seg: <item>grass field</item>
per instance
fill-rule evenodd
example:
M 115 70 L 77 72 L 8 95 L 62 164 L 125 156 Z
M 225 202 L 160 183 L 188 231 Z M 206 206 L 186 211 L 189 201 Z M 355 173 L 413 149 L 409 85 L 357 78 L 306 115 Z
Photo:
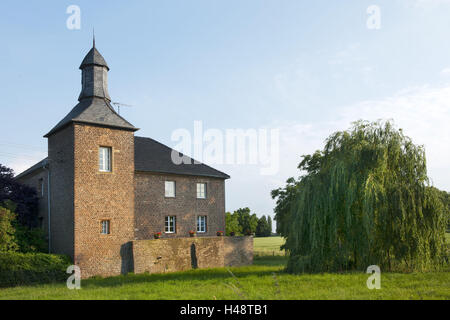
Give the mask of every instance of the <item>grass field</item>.
M 280 255 L 284 255 L 284 250 L 280 250 L 280 246 L 284 244 L 284 239 L 281 237 L 265 237 L 257 238 L 259 237 L 255 238 L 254 239 L 254 252 L 255 256 L 266 256 L 268 255 L 273 256 Z
M 287 258 L 282 256 L 256 257 L 254 265 L 245 267 L 195 270 L 165 274 L 144 274 L 82 280 L 81 290 L 68 290 L 64 284 L 56 284 L 0 289 L 0 299 L 205 299 L 209 300 L 214 299 L 450 299 L 450 272 L 414 273 L 407 274 L 389 273 L 381 273 L 381 290 L 369 290 L 366 286 L 368 275 L 364 273 L 322 274 L 311 274 L 293 275 L 282 272 Z M 255 250 L 270 252 L 281 243 L 281 238 L 255 238 Z

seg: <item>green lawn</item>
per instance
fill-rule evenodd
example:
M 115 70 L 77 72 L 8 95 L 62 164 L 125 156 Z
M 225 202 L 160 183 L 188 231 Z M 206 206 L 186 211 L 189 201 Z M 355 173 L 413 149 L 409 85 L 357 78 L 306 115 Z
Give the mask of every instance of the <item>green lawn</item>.
M 281 237 L 258 237 L 254 238 L 254 251 L 255 255 L 259 256 L 270 255 L 284 255 L 284 250 L 282 251 L 280 250 L 280 246 L 284 244 L 284 239 Z
M 82 290 L 68 290 L 64 283 L 0 289 L 0 299 L 208 299 L 366 299 L 450 299 L 450 269 L 446 272 L 414 273 L 407 274 L 393 273 L 381 273 L 381 290 L 370 290 L 365 286 L 369 275 L 364 273 L 320 274 L 311 274 L 293 275 L 283 272 L 287 257 L 279 256 L 256 257 L 254 265 L 245 267 L 195 270 L 165 274 L 152 274 L 130 275 L 107 278 L 97 278 L 81 281 Z M 281 238 L 255 238 L 255 250 L 270 252 L 282 242 Z
M 381 290 L 369 290 L 366 286 L 367 275 L 363 273 L 298 275 L 292 275 L 282 272 L 286 257 L 256 258 L 254 266 L 235 268 L 230 269 L 233 275 L 225 268 L 197 270 L 167 274 L 149 274 L 121 276 L 103 279 L 91 279 L 82 281 L 82 290 L 68 290 L 64 284 L 56 284 L 0 289 L 0 299 L 389 299 L 450 299 L 450 272 L 432 273 L 418 273 L 406 274 L 382 273 Z

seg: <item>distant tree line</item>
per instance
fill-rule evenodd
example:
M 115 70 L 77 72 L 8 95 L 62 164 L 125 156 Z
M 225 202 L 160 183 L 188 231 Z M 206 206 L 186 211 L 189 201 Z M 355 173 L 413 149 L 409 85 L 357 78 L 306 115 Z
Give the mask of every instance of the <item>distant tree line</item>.
M 251 214 L 250 210 L 247 206 L 246 208 L 241 208 L 236 210 L 232 213 L 228 212 L 226 214 L 226 235 L 228 236 L 237 235 L 235 236 L 244 235 L 254 235 L 258 237 L 267 237 L 271 235 L 272 231 L 272 217 L 263 215 L 262 217 L 258 218 L 256 214 Z

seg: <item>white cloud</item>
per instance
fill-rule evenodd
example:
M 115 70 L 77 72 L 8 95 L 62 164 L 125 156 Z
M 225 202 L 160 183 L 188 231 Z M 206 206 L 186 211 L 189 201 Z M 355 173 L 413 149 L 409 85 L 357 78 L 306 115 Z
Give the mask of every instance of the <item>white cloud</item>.
M 443 68 L 445 69 L 441 70 L 440 74 L 444 76 L 450 76 L 450 67 L 446 68 Z
M 4 162 L 0 162 L 1 163 L 6 166 L 14 170 L 14 171 L 16 175 L 21 173 L 40 161 L 45 158 L 46 158 L 47 155 L 43 153 L 40 153 L 41 156 L 19 156 L 12 158 L 6 157 L 6 159 L 2 160 Z

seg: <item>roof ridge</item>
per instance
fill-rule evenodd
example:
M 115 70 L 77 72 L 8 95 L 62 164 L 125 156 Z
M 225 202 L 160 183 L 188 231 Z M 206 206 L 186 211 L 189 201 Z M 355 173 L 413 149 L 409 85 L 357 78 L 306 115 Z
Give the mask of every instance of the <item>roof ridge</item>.
M 135 136 L 135 138 L 144 139 L 150 140 L 170 150 L 176 151 L 177 152 L 181 155 L 186 157 L 193 161 L 194 162 L 189 164 L 194 164 L 204 166 L 221 174 L 225 176 L 230 177 L 229 175 L 221 171 L 216 169 L 209 165 L 199 161 L 187 155 L 158 141 L 152 138 L 148 137 Z

